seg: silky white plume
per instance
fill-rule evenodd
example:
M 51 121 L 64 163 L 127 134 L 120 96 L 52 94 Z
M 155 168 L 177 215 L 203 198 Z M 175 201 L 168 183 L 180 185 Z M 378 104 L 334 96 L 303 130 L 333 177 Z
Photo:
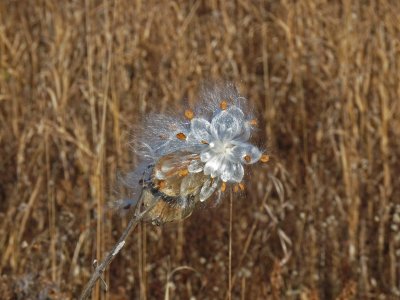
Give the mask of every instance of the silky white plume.
M 214 85 L 203 88 L 201 95 L 197 102 L 197 106 L 194 110 L 189 109 L 180 117 L 176 117 L 161 115 L 152 115 L 148 117 L 141 131 L 141 138 L 139 139 L 140 149 L 136 149 L 138 153 L 156 163 L 161 157 L 174 153 L 190 153 L 199 159 L 193 159 L 187 169 L 188 174 L 197 174 L 202 172 L 207 178 L 199 193 L 200 202 L 208 199 L 219 187 L 223 192 L 229 182 L 243 189 L 243 180 L 245 172 L 245 165 L 250 165 L 260 161 L 268 161 L 268 156 L 263 154 L 258 147 L 249 142 L 257 122 L 249 112 L 247 100 L 240 95 L 233 84 L 229 83 L 224 85 Z

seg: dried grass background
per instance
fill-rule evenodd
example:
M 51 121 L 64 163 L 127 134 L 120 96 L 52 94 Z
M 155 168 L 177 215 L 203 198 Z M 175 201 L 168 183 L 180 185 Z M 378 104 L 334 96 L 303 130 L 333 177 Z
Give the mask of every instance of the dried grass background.
M 195 103 L 197 89 L 205 79 L 233 80 L 256 107 L 261 117 L 258 139 L 267 143 L 273 162 L 257 168 L 247 179 L 247 193 L 234 199 L 233 246 L 233 299 L 398 299 L 400 292 L 400 1 L 329 1 L 325 0 L 303 1 L 147 1 L 107 0 L 101 1 L 1 0 L 0 9 L 0 299 L 61 299 L 76 298 L 91 273 L 93 259 L 101 257 L 114 244 L 128 220 L 109 210 L 107 204 L 118 196 L 117 174 L 133 166 L 136 159 L 129 148 L 131 126 L 141 121 L 148 112 L 163 112 L 169 109 L 184 110 L 184 102 Z M 157 227 L 141 224 L 104 277 L 111 289 L 106 295 L 98 286 L 93 299 L 228 299 L 228 252 L 229 200 L 220 206 L 199 210 L 183 223 Z

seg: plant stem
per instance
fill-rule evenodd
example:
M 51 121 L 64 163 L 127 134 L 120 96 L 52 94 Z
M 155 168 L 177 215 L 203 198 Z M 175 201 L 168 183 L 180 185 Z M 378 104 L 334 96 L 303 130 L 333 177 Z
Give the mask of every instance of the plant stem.
M 229 267 L 229 271 L 228 294 L 228 299 L 231 300 L 232 298 L 232 239 L 233 211 L 233 199 L 232 190 L 230 190 L 230 201 L 229 220 Z
M 120 237 L 118 241 L 107 255 L 103 261 L 97 266 L 90 279 L 83 290 L 79 299 L 84 300 L 89 297 L 94 286 L 111 262 L 124 246 L 126 238 L 130 233 L 152 208 L 156 205 L 158 201 L 153 201 L 153 203 L 137 216 L 132 216 L 132 217 L 126 228 Z

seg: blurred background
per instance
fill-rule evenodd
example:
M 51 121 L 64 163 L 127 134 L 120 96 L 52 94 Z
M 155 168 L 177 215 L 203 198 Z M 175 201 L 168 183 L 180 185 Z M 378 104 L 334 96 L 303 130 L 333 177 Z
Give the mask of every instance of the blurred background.
M 233 201 L 232 299 L 398 299 L 400 295 L 400 26 L 400 1 L 340 1 L 244 1 L 158 1 L 96 0 L 74 1 L 38 0 L 1 0 L 0 7 L 0 299 L 72 299 L 77 297 L 92 271 L 92 261 L 105 255 L 126 226 L 128 219 L 107 207 L 120 193 L 117 175 L 135 166 L 136 158 L 128 145 L 132 141 L 131 128 L 151 112 L 184 111 L 186 103 L 195 104 L 197 91 L 204 80 L 232 80 L 260 114 L 258 141 L 265 142 L 272 161 L 256 168 L 246 180 L 246 193 Z M 92 299 L 228 299 L 229 200 L 219 206 L 200 209 L 184 222 L 157 227 L 144 223 L 138 227 L 104 276 L 110 291 L 105 294 L 98 285 Z

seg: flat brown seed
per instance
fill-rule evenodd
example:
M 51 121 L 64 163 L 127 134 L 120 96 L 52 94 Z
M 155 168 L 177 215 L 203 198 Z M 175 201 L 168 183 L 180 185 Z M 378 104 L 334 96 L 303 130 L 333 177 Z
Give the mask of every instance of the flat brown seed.
M 220 107 L 222 110 L 226 110 L 228 105 L 228 103 L 224 100 L 220 103 Z
M 257 126 L 258 125 L 258 121 L 255 119 L 253 119 L 249 121 L 249 124 L 253 126 Z
M 194 112 L 192 110 L 188 109 L 186 109 L 184 114 L 186 118 L 190 120 L 193 119 L 194 115 Z
M 238 184 L 241 191 L 244 191 L 245 187 L 246 186 L 242 183 L 240 183 Z
M 237 185 L 235 185 L 234 188 L 233 188 L 235 193 L 237 193 L 239 190 L 239 186 Z
M 188 175 L 189 173 L 188 169 L 181 169 L 183 170 L 179 170 L 179 176 L 183 177 Z
M 226 183 L 224 182 L 222 182 L 221 187 L 221 191 L 224 192 L 225 192 L 226 188 Z
M 158 188 L 161 189 L 165 188 L 166 184 L 164 180 L 160 180 L 158 183 Z
M 186 135 L 185 134 L 181 132 L 181 133 L 176 134 L 176 137 L 181 140 L 186 140 Z
M 269 155 L 263 154 L 260 159 L 261 162 L 265 163 L 269 161 L 270 159 Z
M 201 140 L 202 145 L 203 144 L 208 144 L 206 145 L 210 144 L 206 141 L 204 140 Z

